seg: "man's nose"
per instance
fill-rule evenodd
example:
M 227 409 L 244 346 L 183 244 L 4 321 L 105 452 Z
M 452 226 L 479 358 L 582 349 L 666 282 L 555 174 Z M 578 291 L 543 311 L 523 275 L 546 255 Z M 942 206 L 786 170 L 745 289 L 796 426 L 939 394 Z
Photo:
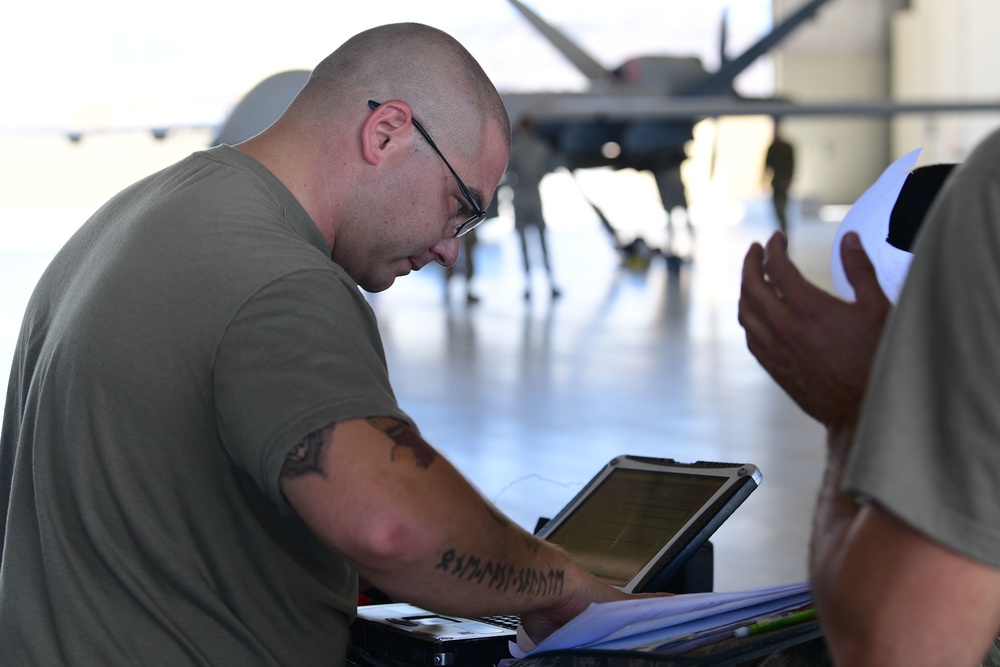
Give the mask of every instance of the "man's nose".
M 434 254 L 436 262 L 446 268 L 453 266 L 458 260 L 460 249 L 460 242 L 458 238 L 452 237 L 444 239 L 433 246 L 430 251 Z

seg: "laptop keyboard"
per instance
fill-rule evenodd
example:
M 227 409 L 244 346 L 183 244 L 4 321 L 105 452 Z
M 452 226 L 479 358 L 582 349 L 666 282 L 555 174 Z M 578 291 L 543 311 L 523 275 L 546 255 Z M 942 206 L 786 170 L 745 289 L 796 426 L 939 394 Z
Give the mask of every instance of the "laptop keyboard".
M 520 622 L 519 615 L 513 614 L 507 615 L 496 615 L 476 618 L 475 620 L 499 626 L 511 630 L 516 630 Z

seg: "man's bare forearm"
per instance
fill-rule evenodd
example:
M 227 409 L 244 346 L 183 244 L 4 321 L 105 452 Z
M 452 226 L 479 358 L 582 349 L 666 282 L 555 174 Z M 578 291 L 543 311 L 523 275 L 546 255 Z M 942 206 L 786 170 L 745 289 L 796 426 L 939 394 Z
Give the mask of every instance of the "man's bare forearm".
M 282 473 L 283 488 L 313 531 L 348 560 L 365 579 L 392 596 L 444 613 L 462 614 L 520 612 L 563 606 L 577 600 L 619 599 L 620 594 L 578 569 L 561 550 L 527 533 L 489 503 L 409 425 L 394 419 L 369 419 L 365 423 L 339 424 L 307 437 L 290 453 Z
M 823 585 L 821 579 L 832 565 L 831 561 L 844 541 L 846 533 L 857 514 L 858 505 L 854 497 L 841 491 L 843 474 L 854 433 L 854 423 L 848 425 L 828 428 L 826 463 L 813 520 L 810 554 L 810 571 L 814 587 Z

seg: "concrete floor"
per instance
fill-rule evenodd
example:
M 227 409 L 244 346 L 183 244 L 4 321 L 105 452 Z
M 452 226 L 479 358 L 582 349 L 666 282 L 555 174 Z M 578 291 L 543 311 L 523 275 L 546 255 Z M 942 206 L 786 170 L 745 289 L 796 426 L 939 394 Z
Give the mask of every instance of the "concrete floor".
M 673 280 L 659 260 L 644 274 L 624 270 L 600 227 L 550 231 L 550 250 L 562 298 L 551 300 L 542 271 L 533 277 L 534 297 L 526 302 L 519 246 L 514 233 L 485 229 L 477 251 L 476 304 L 466 304 L 463 278 L 454 278 L 445 297 L 443 272 L 429 268 L 370 298 L 382 327 L 392 380 L 401 405 L 414 417 L 426 438 L 439 449 L 496 505 L 530 531 L 539 516 L 552 516 L 609 460 L 619 454 L 667 457 L 686 462 L 708 460 L 753 463 L 761 469 L 764 482 L 715 535 L 716 590 L 729 590 L 805 579 L 810 518 L 821 471 L 824 441 L 820 426 L 800 412 L 748 353 L 737 313 L 742 258 L 752 241 L 766 239 L 774 229 L 770 212 L 762 201 L 750 203 L 740 224 L 722 227 L 700 226 L 696 232 L 694 260 Z M 829 285 L 829 251 L 837 225 L 798 217 L 791 231 L 790 251 L 811 279 Z

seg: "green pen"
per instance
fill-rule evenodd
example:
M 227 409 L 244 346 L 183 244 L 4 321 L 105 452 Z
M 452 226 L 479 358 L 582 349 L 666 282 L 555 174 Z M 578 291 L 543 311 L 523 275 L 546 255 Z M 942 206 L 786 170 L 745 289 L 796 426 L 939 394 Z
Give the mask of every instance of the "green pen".
M 814 607 L 806 609 L 762 618 L 747 626 L 737 628 L 734 632 L 735 637 L 740 638 L 786 627 L 812 620 L 816 618 L 816 611 Z

